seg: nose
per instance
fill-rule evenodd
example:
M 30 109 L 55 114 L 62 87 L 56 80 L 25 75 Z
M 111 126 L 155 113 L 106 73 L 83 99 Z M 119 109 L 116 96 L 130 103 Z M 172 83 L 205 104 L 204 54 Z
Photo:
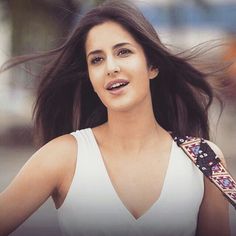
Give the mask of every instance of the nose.
M 116 61 L 114 60 L 116 59 L 109 57 L 111 58 L 107 58 L 107 75 L 109 76 L 113 76 L 113 75 L 118 73 L 120 72 L 120 68 Z

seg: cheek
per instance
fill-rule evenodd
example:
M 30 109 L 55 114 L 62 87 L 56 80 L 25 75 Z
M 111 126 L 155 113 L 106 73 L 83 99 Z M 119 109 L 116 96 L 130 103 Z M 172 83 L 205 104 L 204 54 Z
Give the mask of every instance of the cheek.
M 148 71 L 146 59 L 142 56 L 138 56 L 129 61 L 126 65 L 126 67 L 128 66 L 130 72 L 134 74 L 139 77 L 141 76 L 142 77 L 147 77 L 148 80 Z
M 139 91 L 144 91 L 149 88 L 150 81 L 148 72 L 146 68 L 142 65 L 138 65 L 140 66 L 136 66 L 134 70 L 133 68 L 132 78 L 133 79 L 135 80 L 134 86 L 136 86 Z
M 104 99 L 103 100 L 104 94 L 104 83 L 103 76 L 102 76 L 97 73 L 89 73 L 89 78 L 92 85 L 94 91 L 101 100 L 103 101 Z
M 98 88 L 99 79 L 98 72 L 97 74 L 94 70 L 88 69 L 88 73 L 90 81 L 95 91 L 96 91 L 97 86 Z

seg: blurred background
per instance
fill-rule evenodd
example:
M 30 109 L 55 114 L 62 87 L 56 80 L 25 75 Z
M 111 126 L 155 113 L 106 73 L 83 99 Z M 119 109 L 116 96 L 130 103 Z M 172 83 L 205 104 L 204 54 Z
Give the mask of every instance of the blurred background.
M 204 53 L 204 59 L 210 62 L 217 61 L 223 64 L 228 60 L 233 61 L 231 66 L 221 80 L 215 82 L 224 85 L 225 89 L 220 91 L 225 107 L 219 120 L 220 110 L 216 103 L 211 108 L 210 118 L 211 124 L 211 138 L 223 151 L 231 174 L 236 178 L 236 155 L 234 147 L 236 142 L 236 63 L 233 63 L 236 58 L 236 0 L 143 0 L 141 1 L 134 1 L 155 27 L 162 41 L 176 50 L 184 50 L 208 41 L 220 43 L 225 45 Z M 42 51 L 54 48 L 62 42 L 84 12 L 103 1 L 87 0 L 12 0 L 0 0 L 0 65 L 13 56 Z M 6 187 L 35 150 L 32 137 L 32 110 L 35 98 L 35 86 L 37 82 L 33 76 L 25 72 L 23 65 L 0 74 L 0 192 Z M 17 236 L 22 235 L 60 235 L 59 229 L 53 202 L 49 199 L 40 209 L 11 235 Z M 232 235 L 236 235 L 236 212 L 230 207 Z M 31 65 L 32 74 L 37 73 L 40 67 L 36 62 Z

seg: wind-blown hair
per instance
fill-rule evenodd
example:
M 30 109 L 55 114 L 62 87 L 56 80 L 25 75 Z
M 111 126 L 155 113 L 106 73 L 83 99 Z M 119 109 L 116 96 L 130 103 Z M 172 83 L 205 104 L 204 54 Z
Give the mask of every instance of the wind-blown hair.
M 188 135 L 209 138 L 208 115 L 208 110 L 213 98 L 213 92 L 210 86 L 206 80 L 207 75 L 193 67 L 187 60 L 170 52 L 161 42 L 153 26 L 149 23 L 138 9 L 131 4 L 123 1 L 108 1 L 89 11 L 79 20 L 73 31 L 64 44 L 60 47 L 43 54 L 30 57 L 23 57 L 19 60 L 12 60 L 9 67 L 30 60 L 40 58 L 50 58 L 51 62 L 46 66 L 40 74 L 40 80 L 37 92 L 37 97 L 34 109 L 34 113 L 36 133 L 43 144 L 58 136 L 80 129 L 88 127 L 94 127 L 107 121 L 107 110 L 93 90 L 92 86 L 89 79 L 85 51 L 85 43 L 88 32 L 93 27 L 108 21 L 113 21 L 122 25 L 144 49 L 145 54 L 148 64 L 158 68 L 159 72 L 158 77 L 150 81 L 150 85 L 153 108 L 156 120 L 163 128 L 174 133 L 179 136 Z

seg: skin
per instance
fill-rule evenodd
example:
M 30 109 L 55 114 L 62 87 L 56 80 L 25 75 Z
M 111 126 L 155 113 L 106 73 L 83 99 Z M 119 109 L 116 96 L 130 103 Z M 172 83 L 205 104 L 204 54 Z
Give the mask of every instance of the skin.
M 128 32 L 118 24 L 114 22 L 107 22 L 94 27 L 89 31 L 85 45 L 89 75 L 95 91 L 108 109 L 108 122 L 92 129 L 102 154 L 109 176 L 116 191 L 122 201 L 134 218 L 138 218 L 144 214 L 160 196 L 169 160 L 172 139 L 167 131 L 161 128 L 155 119 L 152 108 L 149 84 L 149 79 L 157 79 L 158 70 L 148 65 L 142 48 Z M 0 235 L 7 235 L 15 229 L 41 205 L 46 201 L 48 197 L 52 197 L 55 203 L 55 207 L 59 208 L 63 203 L 72 180 L 75 169 L 77 146 L 75 139 L 70 135 L 65 135 L 51 141 L 35 153 L 23 167 L 19 173 L 5 191 L 0 194 Z M 229 235 L 228 204 L 218 189 L 205 179 L 205 185 L 204 196 L 199 213 L 197 235 Z M 128 85 L 124 87 L 121 94 L 117 95 L 112 94 L 104 88 L 107 83 L 118 78 L 130 81 Z M 213 143 L 209 142 L 215 152 L 224 160 L 222 153 Z

